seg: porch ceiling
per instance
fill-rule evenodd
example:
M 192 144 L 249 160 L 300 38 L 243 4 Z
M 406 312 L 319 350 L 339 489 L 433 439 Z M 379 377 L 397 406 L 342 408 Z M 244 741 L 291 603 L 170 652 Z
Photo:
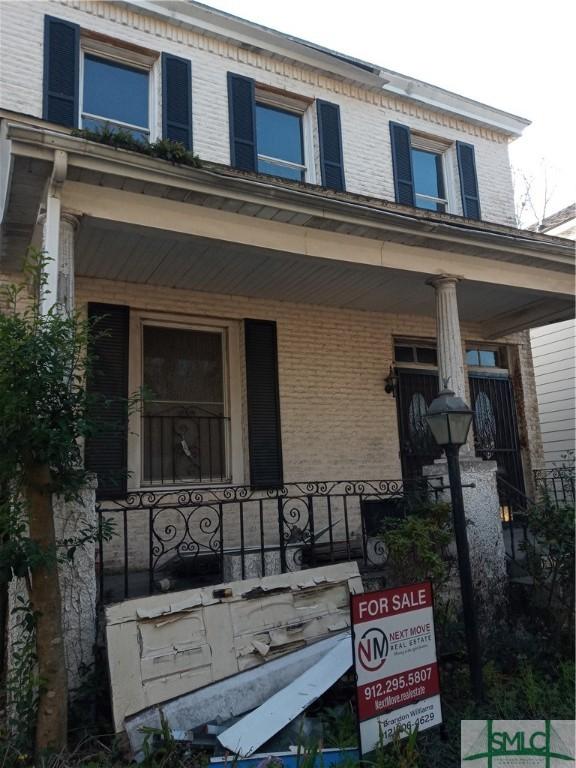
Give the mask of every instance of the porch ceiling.
M 329 260 L 206 238 L 183 235 L 157 229 L 115 223 L 83 217 L 78 235 L 76 253 L 76 271 L 79 276 L 224 294 L 235 294 L 252 297 L 381 312 L 434 316 L 434 291 L 425 283 L 434 273 L 420 273 L 363 264 Z M 547 293 L 464 280 L 459 287 L 460 314 L 463 322 L 490 324 L 493 334 L 517 329 L 506 327 L 506 319 L 547 302 L 550 297 Z M 554 301 L 556 311 L 559 303 L 557 296 Z

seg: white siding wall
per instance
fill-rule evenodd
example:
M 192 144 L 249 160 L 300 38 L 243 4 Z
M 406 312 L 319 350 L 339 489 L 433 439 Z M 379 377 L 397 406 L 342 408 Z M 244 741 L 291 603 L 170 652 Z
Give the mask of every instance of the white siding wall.
M 69 0 L 47 0 L 43 2 L 1 2 L 0 45 L 3 53 L 0 74 L 0 108 L 40 117 L 42 112 L 43 18 L 46 13 L 78 23 L 82 28 L 145 47 L 157 52 L 170 52 L 193 61 L 193 120 L 194 150 L 203 160 L 229 164 L 228 114 L 226 72 L 232 71 L 254 78 L 257 82 L 313 98 L 321 98 L 340 104 L 346 185 L 349 192 L 393 200 L 394 196 L 389 127 L 390 120 L 407 124 L 414 130 L 451 141 L 462 140 L 475 145 L 479 188 L 483 220 L 514 225 L 514 206 L 507 140 L 503 135 L 424 108 L 393 96 L 344 83 L 314 71 L 187 30 L 160 20 L 137 14 L 115 3 Z M 462 213 L 454 145 L 448 152 L 446 175 L 454 193 L 453 213 Z M 155 124 L 158 131 L 160 111 L 157 107 Z
M 562 463 L 562 455 L 575 448 L 576 432 L 575 428 L 576 404 L 575 386 L 576 382 L 576 371 L 575 340 L 576 326 L 575 321 L 568 321 L 531 330 L 532 349 L 538 402 L 539 406 L 545 464 L 550 467 Z

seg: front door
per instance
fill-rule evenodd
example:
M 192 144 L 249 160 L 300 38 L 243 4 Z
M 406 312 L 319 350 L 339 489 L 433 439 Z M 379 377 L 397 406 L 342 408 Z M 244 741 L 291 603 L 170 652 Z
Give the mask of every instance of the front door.
M 500 500 L 503 506 L 514 508 L 524 493 L 524 483 L 518 433 L 516 408 L 511 381 L 507 376 L 476 373 L 472 373 L 469 378 L 471 406 L 474 412 L 473 423 L 476 455 L 486 460 L 495 460 L 498 468 Z M 439 392 L 437 370 L 404 369 L 398 368 L 397 403 L 402 471 L 405 480 L 421 477 L 423 467 L 431 463 L 442 454 L 431 434 L 424 417 L 432 401 Z
M 471 406 L 474 411 L 474 434 L 476 455 L 486 460 L 495 460 L 498 468 L 499 490 L 501 505 L 510 509 L 523 506 L 525 489 L 517 421 L 517 414 L 512 384 L 508 376 L 487 375 L 472 373 L 469 378 Z
M 398 369 L 397 402 L 400 442 L 400 448 L 403 479 L 410 480 L 421 477 L 423 467 L 433 463 L 435 459 L 440 457 L 442 453 L 435 442 L 424 418 L 431 403 L 438 394 L 438 376 L 436 371 Z

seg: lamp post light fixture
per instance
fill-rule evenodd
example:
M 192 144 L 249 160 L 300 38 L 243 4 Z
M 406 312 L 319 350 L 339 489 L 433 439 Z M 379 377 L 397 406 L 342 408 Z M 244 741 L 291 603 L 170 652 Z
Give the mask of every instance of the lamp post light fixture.
M 466 640 L 470 670 L 472 690 L 475 699 L 480 702 L 483 698 L 483 685 L 482 662 L 477 622 L 474 591 L 465 518 L 459 457 L 460 447 L 466 443 L 473 417 L 473 412 L 461 398 L 457 397 L 445 382 L 443 389 L 429 407 L 426 420 L 436 442 L 445 452 L 447 461 L 460 579 Z

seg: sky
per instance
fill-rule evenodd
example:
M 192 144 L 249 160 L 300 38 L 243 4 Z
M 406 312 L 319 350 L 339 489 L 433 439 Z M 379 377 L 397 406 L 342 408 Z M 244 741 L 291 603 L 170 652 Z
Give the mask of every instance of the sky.
M 465 0 L 401 0 L 393 2 L 389 0 L 283 0 L 204 0 L 208 5 L 455 92 L 531 120 L 532 124 L 509 149 L 517 183 L 517 200 L 525 189 L 524 177 L 530 181 L 533 210 L 524 209 L 523 224 L 527 225 L 576 201 L 576 152 L 575 148 L 576 96 L 576 3 L 570 0 L 488 0 L 472 3 Z

